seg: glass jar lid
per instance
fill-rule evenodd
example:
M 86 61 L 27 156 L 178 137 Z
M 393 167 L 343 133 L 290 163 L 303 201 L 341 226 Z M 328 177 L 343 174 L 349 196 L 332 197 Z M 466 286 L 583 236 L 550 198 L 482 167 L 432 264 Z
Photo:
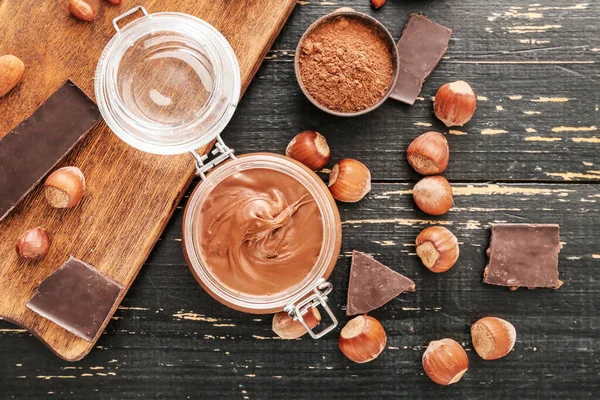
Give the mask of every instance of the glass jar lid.
M 141 7 L 137 7 L 112 21 L 117 32 L 104 49 L 98 63 L 95 78 L 95 94 L 100 111 L 110 128 L 123 140 L 130 145 L 144 151 L 157 154 L 178 154 L 194 150 L 212 141 L 224 128 L 231 118 L 237 106 L 241 88 L 239 65 L 232 48 L 223 35 L 208 23 L 191 15 L 169 12 L 149 14 Z M 139 10 L 145 15 L 120 29 L 117 24 L 118 20 Z

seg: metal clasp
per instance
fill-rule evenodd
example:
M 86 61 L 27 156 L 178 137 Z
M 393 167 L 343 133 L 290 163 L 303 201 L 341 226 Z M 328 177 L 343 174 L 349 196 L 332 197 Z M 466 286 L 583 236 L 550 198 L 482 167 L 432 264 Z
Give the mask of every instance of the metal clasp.
M 213 168 L 222 162 L 229 159 L 235 160 L 234 150 L 227 146 L 219 135 L 216 137 L 215 148 L 208 154 L 204 155 L 200 155 L 194 151 L 189 151 L 196 160 L 196 173 L 202 180 L 206 179 L 206 173 Z M 215 157 L 207 163 L 204 162 L 208 159 L 210 153 Z
M 304 293 L 294 298 L 288 305 L 284 307 L 283 311 L 287 312 L 295 321 L 299 321 L 310 335 L 314 339 L 318 339 L 325 335 L 337 327 L 338 322 L 332 311 L 327 304 L 327 295 L 332 291 L 333 286 L 330 282 L 326 282 L 324 278 L 321 278 Z M 309 327 L 303 317 L 310 309 L 312 307 L 317 307 L 321 305 L 328 315 L 332 322 L 322 330 L 320 332 L 316 333 Z M 308 297 L 304 298 L 306 294 L 312 292 Z
M 117 33 L 120 33 L 120 28 L 119 28 L 117 23 L 122 19 L 138 11 L 141 11 L 144 15 L 145 17 L 149 17 L 149 15 L 143 6 L 136 6 L 128 11 L 113 19 L 112 22 L 113 26 Z

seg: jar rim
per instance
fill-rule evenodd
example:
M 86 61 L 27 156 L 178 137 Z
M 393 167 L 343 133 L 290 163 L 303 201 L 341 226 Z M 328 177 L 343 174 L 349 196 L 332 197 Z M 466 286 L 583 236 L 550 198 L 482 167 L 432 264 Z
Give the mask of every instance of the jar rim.
M 182 228 L 183 232 L 182 239 L 185 256 L 189 267 L 196 280 L 213 298 L 230 307 L 241 311 L 260 314 L 270 313 L 282 310 L 290 301 L 305 291 L 321 278 L 327 279 L 335 266 L 341 246 L 341 225 L 339 213 L 334 200 L 325 184 L 315 173 L 303 165 L 287 157 L 272 153 L 250 153 L 227 162 L 214 170 L 195 188 L 188 201 L 184 214 Z M 255 296 L 236 292 L 228 288 L 212 276 L 197 245 L 195 233 L 199 229 L 194 229 L 197 217 L 205 201 L 214 187 L 236 172 L 256 168 L 265 168 L 272 169 L 285 173 L 294 178 L 308 190 L 315 200 L 323 219 L 323 242 L 320 253 L 315 265 L 305 279 L 291 288 L 269 296 Z
M 142 17 L 126 25 L 115 34 L 104 48 L 97 65 L 95 77 L 95 93 L 98 106 L 106 122 L 116 135 L 130 145 L 141 150 L 156 154 L 179 154 L 197 149 L 212 141 L 225 127 L 232 117 L 238 103 L 241 91 L 241 80 L 239 64 L 231 45 L 219 31 L 207 22 L 191 15 L 173 12 L 159 12 Z M 139 40 L 151 34 L 164 34 L 172 31 L 197 46 L 198 51 L 205 55 L 214 71 L 214 83 L 206 105 L 201 108 L 202 112 L 182 123 L 161 126 L 149 123 L 133 114 L 122 100 L 118 92 L 118 81 L 119 67 L 126 50 L 132 46 Z M 206 127 L 199 126 L 204 122 Z

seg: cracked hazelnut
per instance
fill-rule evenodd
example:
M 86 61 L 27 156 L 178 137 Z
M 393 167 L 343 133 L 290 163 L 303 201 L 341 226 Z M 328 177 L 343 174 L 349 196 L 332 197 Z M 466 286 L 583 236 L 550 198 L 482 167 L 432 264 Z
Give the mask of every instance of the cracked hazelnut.
M 501 358 L 505 356 L 513 349 L 516 339 L 516 331 L 513 325 L 509 322 L 503 319 L 495 317 L 484 317 L 473 324 L 470 329 L 472 337 L 473 346 L 478 355 L 485 360 L 493 360 Z
M 333 197 L 337 200 L 344 202 L 357 202 L 363 198 L 371 189 L 371 175 L 369 170 L 365 165 L 358 161 L 353 159 L 343 159 L 336 164 L 332 169 L 329 179 L 328 185 Z
M 386 346 L 387 338 L 384 328 L 375 318 L 365 315 L 361 315 L 350 320 L 342 330 L 339 339 L 339 347 L 343 354 L 351 360 L 357 363 L 365 363 L 373 360 L 379 356 Z
M 457 239 L 454 234 L 444 227 L 438 226 L 433 226 L 425 229 L 416 237 L 416 252 L 425 266 L 431 271 L 437 273 L 445 272 L 454 266 L 459 256 L 459 247 Z
M 286 156 L 296 160 L 313 170 L 318 170 L 324 167 L 328 162 L 330 158 L 330 149 L 324 136 L 317 132 L 316 131 L 306 130 L 295 136 L 286 148 Z
M 276 313 L 273 318 L 272 327 L 273 332 L 283 339 L 295 339 L 300 337 L 307 333 L 306 330 L 300 321 L 294 320 L 287 312 L 281 311 L 283 312 Z M 316 308 L 312 307 L 303 317 L 308 326 L 312 329 L 318 325 L 321 320 L 321 316 L 319 312 Z
M 58 169 L 48 176 L 44 184 L 44 190 L 47 201 L 52 207 L 59 208 L 70 208 L 76 206 L 80 201 L 85 191 L 85 179 L 83 174 L 79 168 L 71 166 Z
M 465 351 L 459 343 L 449 338 L 445 338 L 437 341 L 430 342 L 422 357 L 422 362 L 424 370 L 428 377 L 436 383 L 444 386 L 456 383 L 460 380 L 468 368 L 468 357 Z
M 421 175 L 439 175 L 447 168 L 449 160 L 449 149 L 447 140 L 445 136 L 437 132 L 430 131 L 425 133 L 414 139 L 407 149 L 407 159 L 411 166 Z
M 452 206 L 453 197 L 452 194 L 452 189 L 448 181 L 443 176 L 428 176 L 421 179 L 413 188 L 413 198 L 419 209 L 428 214 L 433 215 L 442 215 L 449 211 Z
M 17 240 L 15 248 L 18 255 L 28 260 L 39 260 L 46 256 L 49 250 L 51 242 L 45 230 L 39 226 L 22 233 Z
M 434 102 L 434 112 L 437 118 L 441 120 L 447 127 L 456 126 L 462 126 L 472 118 L 476 108 L 476 95 L 470 86 L 465 81 L 458 81 L 442 85 L 436 94 Z

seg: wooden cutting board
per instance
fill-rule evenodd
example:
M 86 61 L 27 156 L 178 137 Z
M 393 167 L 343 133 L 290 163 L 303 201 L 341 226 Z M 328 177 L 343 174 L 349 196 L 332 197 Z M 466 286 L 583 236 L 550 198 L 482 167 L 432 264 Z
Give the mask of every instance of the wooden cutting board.
M 86 176 L 87 190 L 83 202 L 71 210 L 52 209 L 46 202 L 39 186 L 0 223 L 0 316 L 30 331 L 59 356 L 70 361 L 81 360 L 95 345 L 77 337 L 55 324 L 39 316 L 25 307 L 40 282 L 59 267 L 71 255 L 91 264 L 111 278 L 129 288 L 191 181 L 195 172 L 191 155 L 161 156 L 147 154 L 126 145 L 102 122 L 79 144 L 59 166 L 77 165 Z M 120 6 L 113 6 L 103 0 L 98 18 L 92 23 L 81 22 L 70 16 L 67 10 L 67 0 L 35 2 L 16 0 L 0 0 L 0 54 L 14 54 L 23 60 L 26 66 L 25 78 L 11 93 L 0 99 L 0 138 L 28 116 L 67 79 L 71 79 L 93 98 L 93 77 L 97 61 L 104 46 L 113 35 L 112 19 L 136 5 L 143 5 L 149 13 L 165 11 L 184 12 L 198 17 L 214 25 L 230 42 L 240 63 L 243 90 L 245 90 L 294 7 L 296 0 L 209 0 L 198 1 L 178 0 L 124 0 Z M 17 238 L 23 231 L 40 225 L 48 231 L 53 243 L 49 255 L 37 263 L 24 262 L 17 257 L 14 247 Z M 112 310 L 111 315 L 126 292 L 125 290 Z

